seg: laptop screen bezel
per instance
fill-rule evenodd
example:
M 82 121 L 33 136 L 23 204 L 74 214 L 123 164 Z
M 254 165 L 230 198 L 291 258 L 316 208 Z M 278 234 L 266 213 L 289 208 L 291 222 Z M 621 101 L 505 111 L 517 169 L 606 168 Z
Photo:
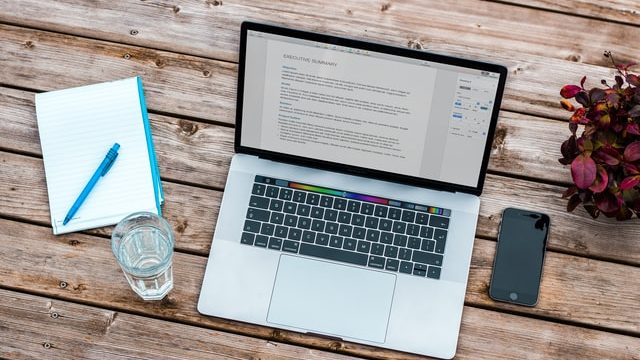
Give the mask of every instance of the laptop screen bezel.
M 373 178 L 440 190 L 469 193 L 479 196 L 482 191 L 486 175 L 492 143 L 504 90 L 507 72 L 507 68 L 501 65 L 466 59 L 380 44 L 287 28 L 271 25 L 246 21 L 241 24 L 239 56 L 236 115 L 236 125 L 234 145 L 235 152 L 255 155 L 260 157 L 289 163 Z M 480 170 L 476 186 L 469 186 L 429 179 L 408 175 L 394 173 L 310 158 L 245 146 L 241 144 L 244 87 L 247 35 L 249 30 L 301 39 L 326 43 L 332 45 L 348 47 L 435 62 L 450 65 L 492 72 L 500 74 L 494 108 L 493 108 Z

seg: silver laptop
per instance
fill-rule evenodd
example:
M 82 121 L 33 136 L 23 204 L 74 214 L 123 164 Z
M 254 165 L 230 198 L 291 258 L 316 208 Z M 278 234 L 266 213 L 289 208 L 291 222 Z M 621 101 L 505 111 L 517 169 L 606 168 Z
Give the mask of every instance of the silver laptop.
M 244 22 L 241 29 L 235 147 L 197 309 L 203 314 L 441 358 L 452 358 L 456 350 L 483 183 L 507 70 L 497 65 L 266 25 Z

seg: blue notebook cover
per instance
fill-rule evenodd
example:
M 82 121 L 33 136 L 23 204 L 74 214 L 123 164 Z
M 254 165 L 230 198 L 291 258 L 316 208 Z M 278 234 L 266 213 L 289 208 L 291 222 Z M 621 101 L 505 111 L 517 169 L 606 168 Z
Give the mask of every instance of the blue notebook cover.
M 161 206 L 164 202 L 164 198 L 161 180 L 153 143 L 150 124 L 144 94 L 142 80 L 139 76 L 137 78 L 140 104 L 147 140 L 148 151 L 151 164 L 151 168 L 154 184 L 154 190 L 156 197 L 156 205 L 158 210 L 158 214 L 161 215 Z

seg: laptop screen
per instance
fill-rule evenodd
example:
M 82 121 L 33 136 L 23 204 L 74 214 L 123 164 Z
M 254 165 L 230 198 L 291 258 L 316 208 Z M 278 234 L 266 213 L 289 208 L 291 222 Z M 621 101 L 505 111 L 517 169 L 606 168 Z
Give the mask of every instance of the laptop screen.
M 347 46 L 338 41 L 320 41 L 254 30 L 247 30 L 242 91 L 241 146 L 300 157 L 472 188 L 481 186 L 485 171 L 489 137 L 493 131 L 502 84 L 499 72 L 377 51 L 363 43 L 356 47 Z

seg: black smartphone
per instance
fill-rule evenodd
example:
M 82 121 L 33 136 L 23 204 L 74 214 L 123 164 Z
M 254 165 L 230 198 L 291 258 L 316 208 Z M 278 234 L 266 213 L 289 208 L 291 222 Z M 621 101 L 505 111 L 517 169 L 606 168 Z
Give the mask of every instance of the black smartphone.
M 497 247 L 489 291 L 489 295 L 492 299 L 502 301 L 529 306 L 533 306 L 537 303 L 550 222 L 549 215 L 515 208 L 508 208 L 504 210 L 498 236 Z

